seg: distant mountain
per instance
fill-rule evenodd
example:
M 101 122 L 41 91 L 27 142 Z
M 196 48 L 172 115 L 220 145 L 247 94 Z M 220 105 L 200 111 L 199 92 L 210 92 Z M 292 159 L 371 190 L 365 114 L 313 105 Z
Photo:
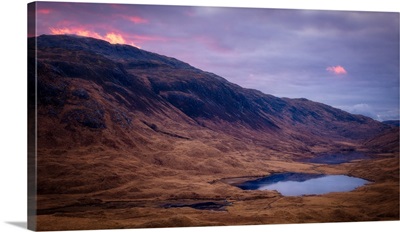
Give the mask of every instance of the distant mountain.
M 35 83 L 35 67 L 37 67 L 38 141 L 39 150 L 51 156 L 70 152 L 75 149 L 76 154 L 95 152 L 114 154 L 120 152 L 130 155 L 130 162 L 138 161 L 152 165 L 159 165 L 175 169 L 200 170 L 199 166 L 205 165 L 200 172 L 221 172 L 219 165 L 225 171 L 242 169 L 255 163 L 247 161 L 250 156 L 254 160 L 277 156 L 289 158 L 311 154 L 315 151 L 346 148 L 352 144 L 371 139 L 390 130 L 390 126 L 361 115 L 354 115 L 327 105 L 304 99 L 279 98 L 256 90 L 243 88 L 212 73 L 203 71 L 176 59 L 149 52 L 127 45 L 115 45 L 101 40 L 85 37 L 62 35 L 44 35 L 28 39 L 29 88 L 33 88 Z M 89 183 L 83 183 L 74 189 L 69 186 L 68 192 L 81 191 L 84 184 L 86 189 L 97 188 L 94 181 Z M 49 183 L 39 191 L 47 193 L 57 192 L 56 186 Z M 51 175 L 44 165 L 39 171 Z M 117 178 L 111 185 L 124 181 Z
M 381 122 L 388 125 L 390 125 L 398 127 L 400 126 L 400 120 L 389 120 Z
M 399 153 L 399 128 L 396 126 L 390 130 L 385 132 L 365 141 L 364 145 L 369 148 L 369 150 L 377 153 L 382 152 L 395 152 Z

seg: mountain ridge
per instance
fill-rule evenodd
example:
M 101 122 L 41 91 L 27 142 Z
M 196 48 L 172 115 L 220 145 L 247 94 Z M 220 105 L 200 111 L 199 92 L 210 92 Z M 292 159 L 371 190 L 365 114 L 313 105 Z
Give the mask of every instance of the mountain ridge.
M 240 125 L 254 130 L 294 134 L 301 137 L 306 133 L 317 136 L 325 136 L 338 139 L 365 139 L 381 132 L 388 127 L 365 116 L 354 115 L 327 105 L 304 99 L 279 98 L 256 90 L 243 88 L 212 73 L 202 71 L 176 59 L 149 52 L 127 45 L 114 45 L 104 41 L 92 38 L 61 35 L 54 36 L 42 35 L 37 38 L 37 45 L 41 50 L 38 55 L 39 73 L 42 62 L 49 69 L 45 72 L 52 72 L 61 77 L 61 82 L 66 77 L 76 80 L 83 79 L 96 82 L 107 92 L 111 92 L 118 101 L 126 106 L 128 111 L 134 109 L 140 109 L 148 113 L 162 110 L 166 107 L 182 113 L 200 125 L 209 125 L 215 129 L 220 121 L 226 122 L 234 127 Z M 48 55 L 47 59 L 40 59 L 40 54 Z M 39 100 L 42 94 L 39 90 Z M 326 129 L 331 135 L 327 136 Z M 281 128 L 288 129 L 284 132 Z M 64 57 L 59 55 L 65 53 Z

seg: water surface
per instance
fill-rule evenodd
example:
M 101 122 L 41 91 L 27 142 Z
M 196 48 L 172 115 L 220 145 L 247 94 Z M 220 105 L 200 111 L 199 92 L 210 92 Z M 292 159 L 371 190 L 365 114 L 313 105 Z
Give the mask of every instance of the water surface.
M 363 179 L 344 175 L 328 175 L 318 174 L 296 173 L 279 173 L 255 180 L 245 182 L 236 186 L 245 190 L 275 190 L 279 192 L 284 196 L 296 196 L 316 194 L 324 194 L 332 192 L 344 192 L 351 191 L 369 182 Z
M 162 206 L 165 208 L 177 208 L 188 207 L 200 210 L 204 210 L 221 211 L 226 211 L 226 206 L 232 205 L 231 204 L 231 203 L 227 201 L 222 201 L 224 202 L 201 202 L 189 204 L 187 203 L 182 203 L 166 204 Z

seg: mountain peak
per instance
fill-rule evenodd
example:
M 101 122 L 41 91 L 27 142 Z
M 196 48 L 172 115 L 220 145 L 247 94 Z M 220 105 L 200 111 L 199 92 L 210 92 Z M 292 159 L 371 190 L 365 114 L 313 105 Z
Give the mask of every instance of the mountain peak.
M 113 59 L 131 60 L 130 66 L 140 65 L 138 66 L 147 65 L 151 66 L 164 65 L 176 68 L 185 69 L 195 69 L 195 68 L 186 63 L 173 58 L 146 51 L 130 45 L 122 44 L 112 44 L 103 40 L 94 38 L 75 35 L 42 35 L 37 38 L 37 46 L 43 48 L 62 48 L 71 51 L 84 51 L 101 55 Z

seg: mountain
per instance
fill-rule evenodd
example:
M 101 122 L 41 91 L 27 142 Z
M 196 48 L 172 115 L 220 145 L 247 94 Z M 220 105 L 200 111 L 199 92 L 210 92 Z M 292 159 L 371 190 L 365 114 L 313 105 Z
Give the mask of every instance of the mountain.
M 369 148 L 370 151 L 373 151 L 377 153 L 381 152 L 382 153 L 386 152 L 395 153 L 399 153 L 399 128 L 396 126 L 390 130 L 376 136 L 370 139 L 367 139 L 364 143 L 365 146 Z
M 104 153 L 128 153 L 132 155 L 130 161 L 186 170 L 198 170 L 198 172 L 225 172 L 220 170 L 237 170 L 237 166 L 248 167 L 252 162 L 243 160 L 274 159 L 278 158 L 295 159 L 304 156 L 311 156 L 317 152 L 327 150 L 353 149 L 354 145 L 383 134 L 391 127 L 361 115 L 354 115 L 327 105 L 303 99 L 278 98 L 256 90 L 243 88 L 212 73 L 203 71 L 176 59 L 149 52 L 127 45 L 111 44 L 101 40 L 85 37 L 65 35 L 43 35 L 36 38 L 28 38 L 29 54 L 28 60 L 29 70 L 34 70 L 37 66 L 37 98 L 38 150 L 50 155 L 69 153 L 75 150 L 83 154 L 97 150 Z M 45 192 L 60 192 L 52 187 L 38 190 Z M 32 87 L 35 80 L 33 71 L 28 77 Z M 193 161 L 194 156 L 204 167 L 199 169 Z M 48 170 L 38 168 L 49 176 Z M 68 188 L 68 191 L 82 191 L 78 189 Z M 116 175 L 117 180 L 122 175 Z M 113 185 L 119 182 L 109 183 Z
M 256 90 L 243 88 L 212 73 L 200 70 L 184 62 L 126 45 L 113 44 L 97 39 L 67 35 L 44 35 L 28 39 L 28 92 L 29 152 L 30 184 L 37 184 L 33 194 L 38 230 L 49 230 L 80 229 L 207 225 L 262 223 L 256 215 L 260 212 L 275 212 L 264 219 L 271 223 L 288 223 L 281 217 L 296 212 L 291 222 L 300 222 L 391 219 L 398 217 L 398 129 L 364 116 L 351 114 L 327 105 L 304 99 L 279 98 Z M 276 193 L 246 192 L 223 182 L 226 178 L 263 176 L 273 172 L 339 173 L 362 177 L 374 181 L 393 181 L 386 185 L 369 185 L 368 195 L 359 194 L 363 190 L 337 196 L 336 207 L 325 207 L 321 214 L 320 202 L 332 202 L 332 198 L 314 197 L 308 202 L 282 198 Z M 336 165 L 307 164 L 299 161 L 329 152 L 346 152 L 356 150 L 369 153 L 384 153 L 384 159 Z M 228 206 L 233 210 L 209 213 L 180 208 L 174 209 L 165 206 L 200 205 Z M 344 214 L 340 211 L 342 202 L 354 202 L 353 208 Z M 282 207 L 264 209 L 278 203 L 282 202 Z M 304 202 L 310 208 L 300 207 Z M 379 203 L 370 205 L 372 199 Z
M 388 125 L 390 125 L 398 127 L 400 126 L 400 120 L 389 120 L 381 122 Z

